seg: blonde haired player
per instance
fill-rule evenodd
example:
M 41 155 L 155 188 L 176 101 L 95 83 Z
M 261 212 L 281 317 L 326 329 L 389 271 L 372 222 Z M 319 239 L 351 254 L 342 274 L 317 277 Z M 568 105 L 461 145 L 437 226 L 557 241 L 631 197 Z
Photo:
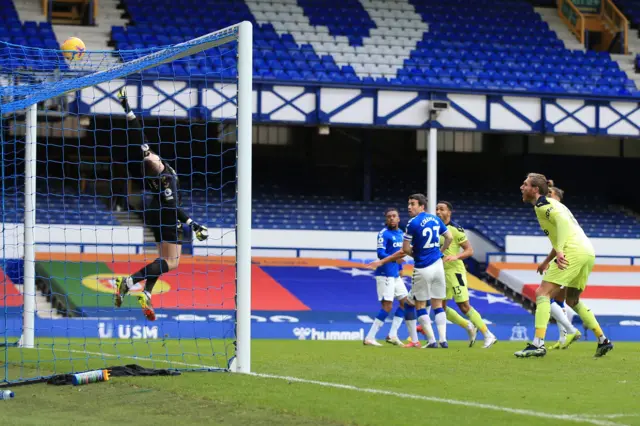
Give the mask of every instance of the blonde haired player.
M 595 356 L 601 357 L 613 349 L 613 344 L 607 339 L 593 313 L 579 298 L 585 288 L 590 274 L 595 263 L 595 253 L 591 243 L 569 209 L 557 200 L 547 197 L 549 190 L 548 182 L 545 176 L 537 173 L 530 173 L 521 186 L 521 190 L 523 202 L 532 204 L 537 218 L 543 231 L 549 238 L 556 253 L 556 260 L 545 273 L 541 284 L 536 291 L 535 339 L 522 350 L 514 353 L 515 357 L 540 357 L 546 355 L 544 340 L 550 315 L 550 298 L 562 285 L 567 288 L 567 302 L 581 318 L 586 328 L 591 329 L 598 340 Z
M 442 302 L 445 308 L 447 320 L 464 328 L 469 334 L 469 348 L 475 343 L 477 331 L 480 330 L 484 337 L 484 343 L 483 348 L 489 348 L 497 342 L 497 338 L 488 329 L 481 316 L 469 303 L 469 295 L 467 283 L 467 272 L 463 260 L 473 255 L 473 248 L 467 237 L 463 228 L 451 220 L 453 205 L 447 201 L 439 201 L 436 208 L 436 214 L 444 223 L 452 234 L 453 240 L 448 249 L 444 251 L 444 267 L 446 282 L 446 300 Z M 457 312 L 445 304 L 450 298 L 454 300 L 463 314 L 468 317 L 469 321 L 460 316 Z
M 556 321 L 559 331 L 559 340 L 550 347 L 550 349 L 568 349 L 571 344 L 575 341 L 580 340 L 582 334 L 573 325 L 565 309 L 565 303 L 567 291 L 566 287 L 561 287 L 553 296 L 550 302 L 551 315 Z M 564 191 L 557 187 L 552 180 L 548 180 L 549 190 L 548 197 L 563 203 Z M 556 255 L 555 249 L 552 249 L 548 256 L 537 268 L 537 272 L 543 275 L 548 268 L 551 262 L 555 259 Z M 567 308 L 572 311 L 570 307 Z

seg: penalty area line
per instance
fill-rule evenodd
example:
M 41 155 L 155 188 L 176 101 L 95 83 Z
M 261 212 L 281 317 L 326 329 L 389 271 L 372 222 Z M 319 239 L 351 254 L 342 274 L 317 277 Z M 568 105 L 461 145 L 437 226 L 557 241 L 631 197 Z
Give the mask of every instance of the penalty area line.
M 419 400 L 450 405 L 454 405 L 502 412 L 519 415 L 548 419 L 554 419 L 573 422 L 593 424 L 599 426 L 628 426 L 623 424 L 602 419 L 605 415 L 598 418 L 569 414 L 556 414 L 530 410 L 512 408 L 489 404 L 428 396 L 390 391 L 372 388 L 367 388 L 344 384 L 319 381 L 286 376 L 257 373 L 250 373 L 250 375 L 262 378 L 274 379 L 298 383 L 310 384 L 325 387 L 348 390 L 365 393 L 391 396 L 406 399 Z M 615 414 L 613 416 L 625 416 Z

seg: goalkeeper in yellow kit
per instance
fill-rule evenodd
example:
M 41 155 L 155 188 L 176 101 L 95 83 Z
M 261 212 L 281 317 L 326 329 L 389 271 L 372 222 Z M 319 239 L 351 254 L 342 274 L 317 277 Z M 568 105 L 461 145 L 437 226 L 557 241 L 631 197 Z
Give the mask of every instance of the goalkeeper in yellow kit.
M 546 177 L 540 174 L 530 173 L 521 188 L 523 202 L 532 204 L 543 232 L 548 236 L 556 253 L 556 261 L 548 268 L 539 287 L 536 291 L 535 338 L 526 348 L 515 353 L 515 357 L 540 357 L 546 355 L 544 340 L 550 316 L 550 298 L 562 285 L 567 288 L 566 302 L 581 318 L 585 327 L 593 331 L 598 340 L 595 356 L 601 357 L 613 349 L 613 344 L 607 339 L 593 313 L 579 298 L 585 287 L 595 262 L 595 253 L 591 243 L 569 209 L 558 201 L 547 197 L 549 186 Z

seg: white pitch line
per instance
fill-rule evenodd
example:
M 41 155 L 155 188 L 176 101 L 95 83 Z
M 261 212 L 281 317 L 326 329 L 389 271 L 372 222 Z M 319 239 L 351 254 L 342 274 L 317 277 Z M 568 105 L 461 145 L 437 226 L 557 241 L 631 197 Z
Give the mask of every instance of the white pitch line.
M 495 405 L 465 401 L 419 395 L 369 388 L 364 388 L 351 385 L 318 381 L 285 376 L 256 373 L 249 373 L 252 375 L 258 377 L 283 380 L 300 383 L 312 384 L 325 387 L 335 388 L 349 390 L 366 393 L 398 397 L 406 399 L 420 400 L 439 403 L 484 409 L 534 417 L 549 419 L 555 419 L 574 422 L 588 423 L 600 426 L 627 426 L 622 424 L 609 421 L 569 414 L 555 414 L 529 410 L 512 408 Z
M 68 352 L 88 354 L 93 355 L 106 356 L 119 359 L 121 358 L 128 359 L 151 362 L 155 362 L 169 364 L 173 364 L 191 367 L 207 369 L 214 369 L 223 370 L 219 367 L 212 366 L 195 364 L 186 363 L 178 361 L 174 361 L 133 356 L 134 355 L 120 355 L 108 353 L 101 353 L 84 351 L 68 349 L 62 349 L 54 348 L 53 351 L 64 352 Z
M 311 384 L 327 387 L 349 390 L 366 393 L 391 396 L 407 399 L 420 400 L 439 403 L 484 409 L 541 418 L 548 418 L 581 423 L 588 423 L 600 426 L 627 426 L 627 425 L 600 419 L 609 419 L 625 417 L 636 417 L 638 414 L 620 414 L 598 415 L 591 416 L 587 415 L 555 414 L 529 410 L 512 408 L 489 404 L 427 396 L 403 393 L 371 388 L 364 388 L 350 385 L 312 380 L 287 376 L 283 376 L 259 373 L 249 373 L 249 375 L 262 378 L 285 380 L 291 382 Z M 126 355 L 122 355 L 53 348 L 53 350 L 61 352 L 70 352 L 104 356 L 170 364 L 209 369 L 220 369 L 218 367 L 165 360 Z
M 586 414 L 584 414 L 580 416 L 582 417 L 589 418 L 603 418 L 610 419 L 628 417 L 640 417 L 640 414 L 606 414 L 602 415 L 596 414 L 592 415 Z

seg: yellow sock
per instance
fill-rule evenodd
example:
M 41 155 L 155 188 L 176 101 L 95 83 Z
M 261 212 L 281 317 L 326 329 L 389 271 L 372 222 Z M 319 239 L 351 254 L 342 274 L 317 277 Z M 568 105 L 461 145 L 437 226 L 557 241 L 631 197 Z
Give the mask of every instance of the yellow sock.
M 469 311 L 468 311 L 466 315 L 469 319 L 480 332 L 484 335 L 488 332 L 488 329 L 481 316 L 472 306 Z
M 595 336 L 599 338 L 604 334 L 598 322 L 593 313 L 583 302 L 580 302 L 573 307 L 575 312 L 579 315 L 583 322 L 586 328 L 592 330 Z
M 466 320 L 461 316 L 454 310 L 451 308 L 447 306 L 446 311 L 446 318 L 453 323 L 465 329 L 467 329 L 468 325 L 468 321 Z
M 543 340 L 546 334 L 547 327 L 550 317 L 550 298 L 545 296 L 540 296 L 536 298 L 535 329 L 536 327 L 535 336 L 537 338 Z

